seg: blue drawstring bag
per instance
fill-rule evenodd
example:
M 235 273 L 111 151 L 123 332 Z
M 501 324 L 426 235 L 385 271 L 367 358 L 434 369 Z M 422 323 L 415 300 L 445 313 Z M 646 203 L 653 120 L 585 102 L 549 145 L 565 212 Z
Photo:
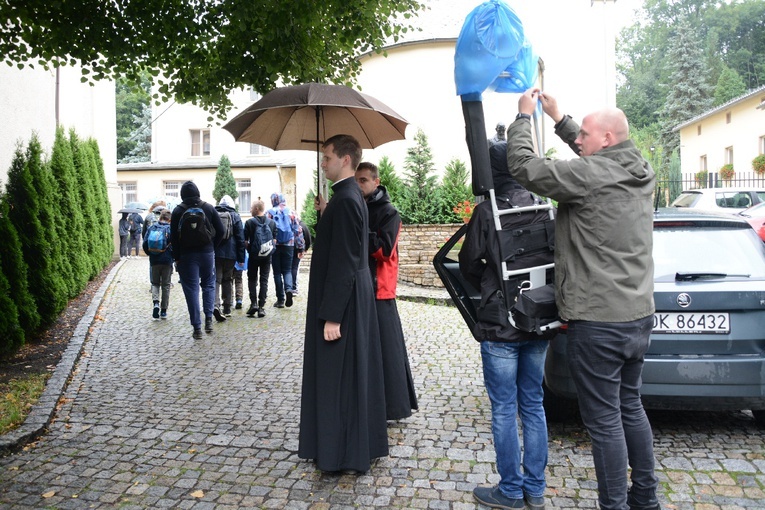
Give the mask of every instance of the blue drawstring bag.
M 536 81 L 537 60 L 525 36 L 522 22 L 511 8 L 501 0 L 489 0 L 476 7 L 466 18 L 457 42 L 455 54 L 455 81 L 458 95 L 462 96 L 464 100 L 480 100 L 482 92 L 488 89 L 504 92 L 523 92 Z

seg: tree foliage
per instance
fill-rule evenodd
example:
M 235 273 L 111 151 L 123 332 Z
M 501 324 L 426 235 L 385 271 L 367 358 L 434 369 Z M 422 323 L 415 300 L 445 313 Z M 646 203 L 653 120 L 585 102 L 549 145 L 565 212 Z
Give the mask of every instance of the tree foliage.
M 471 188 L 468 184 L 469 174 L 465 163 L 458 159 L 453 159 L 447 164 L 439 192 L 439 204 L 440 208 L 439 215 L 442 223 L 450 223 L 463 220 L 452 210 L 458 203 L 466 200 L 473 201 L 474 197 Z
M 80 141 L 72 130 L 68 139 L 60 127 L 56 133 L 53 150 L 49 158 L 45 158 L 39 139 L 34 134 L 25 151 L 19 144 L 9 169 L 6 192 L 0 196 L 0 279 L 0 294 L 11 300 L 11 305 L 1 296 L 0 303 L 4 311 L 0 324 L 0 352 L 11 352 L 36 334 L 39 328 L 51 326 L 70 298 L 80 293 L 90 279 L 99 273 L 112 257 L 114 249 L 110 207 L 102 164 L 95 140 Z
M 712 106 L 713 94 L 713 89 L 706 81 L 709 72 L 693 28 L 685 20 L 681 20 L 676 31 L 670 41 L 671 45 L 668 50 L 670 73 L 669 77 L 671 84 L 661 114 L 662 131 L 661 136 L 664 153 L 667 157 L 674 151 L 679 148 L 679 133 L 673 130 L 677 125 L 707 110 Z M 669 160 L 665 157 L 664 165 L 669 165 Z
M 360 70 L 359 54 L 380 49 L 386 41 L 395 40 L 410 28 L 410 18 L 422 8 L 418 0 L 346 0 L 340 3 L 317 0 L 294 0 L 287 2 L 264 0 L 148 0 L 144 2 L 105 2 L 101 0 L 83 0 L 76 2 L 49 2 L 41 0 L 12 0 L 0 4 L 0 52 L 5 62 L 20 66 L 83 65 L 83 82 L 122 77 L 139 84 L 142 70 L 147 70 L 157 79 L 157 98 L 200 105 L 213 113 L 224 114 L 231 106 L 228 94 L 235 88 L 249 86 L 262 93 L 272 90 L 280 80 L 286 84 L 320 81 L 346 83 L 354 81 Z
M 216 174 L 213 192 L 213 196 L 217 202 L 220 202 L 221 198 L 226 195 L 230 196 L 234 201 L 238 196 L 238 192 L 236 188 L 236 183 L 232 172 L 229 158 L 224 153 L 220 159 Z
M 736 71 L 726 66 L 725 66 L 717 82 L 714 92 L 713 106 L 719 106 L 733 99 L 742 95 L 746 92 L 746 85 L 744 81 Z
M 438 211 L 437 196 L 437 178 L 434 174 L 435 169 L 431 150 L 426 136 L 422 129 L 418 129 L 414 139 L 415 145 L 408 149 L 404 164 L 406 173 L 404 180 L 405 186 L 397 203 L 403 224 L 434 223 Z
M 117 156 L 117 161 L 121 163 L 148 161 L 150 157 L 151 125 L 151 85 L 150 74 L 143 72 L 139 84 L 135 84 L 126 79 L 121 78 L 116 81 L 116 96 Z
M 641 128 L 664 120 L 663 112 L 667 96 L 675 85 L 671 77 L 673 58 L 669 51 L 679 23 L 683 20 L 689 25 L 708 72 L 699 82 L 699 86 L 715 87 L 726 66 L 736 72 L 743 80 L 747 90 L 765 85 L 765 3 L 761 0 L 735 0 L 728 2 L 713 0 L 645 0 L 636 17 L 636 22 L 622 31 L 618 43 L 618 69 L 623 78 L 617 92 L 617 105 L 624 110 L 632 126 Z

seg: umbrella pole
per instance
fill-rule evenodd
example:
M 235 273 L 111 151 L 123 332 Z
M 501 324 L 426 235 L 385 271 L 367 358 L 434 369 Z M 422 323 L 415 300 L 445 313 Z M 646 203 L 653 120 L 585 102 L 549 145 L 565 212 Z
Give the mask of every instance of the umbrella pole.
M 316 106 L 316 149 L 317 157 L 316 155 L 317 164 L 316 162 L 317 180 L 317 197 L 320 196 L 323 189 L 322 182 L 320 167 L 320 148 L 319 129 L 321 110 L 321 106 Z M 317 210 L 316 218 L 318 223 L 321 216 L 321 212 Z

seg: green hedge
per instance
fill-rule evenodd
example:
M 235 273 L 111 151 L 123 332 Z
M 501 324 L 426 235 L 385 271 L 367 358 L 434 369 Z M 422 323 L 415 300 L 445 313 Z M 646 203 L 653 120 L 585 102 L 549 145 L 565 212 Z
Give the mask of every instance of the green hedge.
M 110 261 L 114 250 L 109 199 L 103 167 L 97 144 L 94 140 L 81 141 L 72 129 L 67 139 L 63 128 L 58 128 L 50 157 L 45 157 L 38 137 L 33 135 L 25 150 L 19 144 L 9 169 L 5 190 L 0 193 L 0 284 L 0 354 L 12 353 L 42 330 L 53 324 L 70 299 L 77 296 L 85 287 Z

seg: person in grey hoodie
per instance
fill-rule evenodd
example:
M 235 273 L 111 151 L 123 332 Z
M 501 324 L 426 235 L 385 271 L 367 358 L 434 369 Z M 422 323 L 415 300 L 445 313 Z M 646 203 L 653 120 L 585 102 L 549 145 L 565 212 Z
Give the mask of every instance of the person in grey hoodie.
M 627 118 L 620 109 L 607 108 L 585 116 L 580 127 L 569 116 L 561 114 L 555 98 L 532 87 L 519 98 L 517 119 L 509 126 L 507 152 L 509 173 L 529 190 L 558 201 L 555 237 L 555 267 L 556 301 L 561 318 L 568 320 L 567 345 L 569 364 L 576 388 L 581 415 L 592 441 L 592 451 L 598 485 L 599 505 L 602 510 L 660 510 L 656 492 L 658 481 L 655 473 L 652 431 L 639 395 L 644 357 L 653 325 L 653 263 L 652 252 L 654 171 L 630 138 Z M 530 119 L 538 103 L 555 123 L 556 134 L 581 157 L 571 160 L 553 160 L 535 156 Z M 627 468 L 631 468 L 631 486 L 628 490 Z

